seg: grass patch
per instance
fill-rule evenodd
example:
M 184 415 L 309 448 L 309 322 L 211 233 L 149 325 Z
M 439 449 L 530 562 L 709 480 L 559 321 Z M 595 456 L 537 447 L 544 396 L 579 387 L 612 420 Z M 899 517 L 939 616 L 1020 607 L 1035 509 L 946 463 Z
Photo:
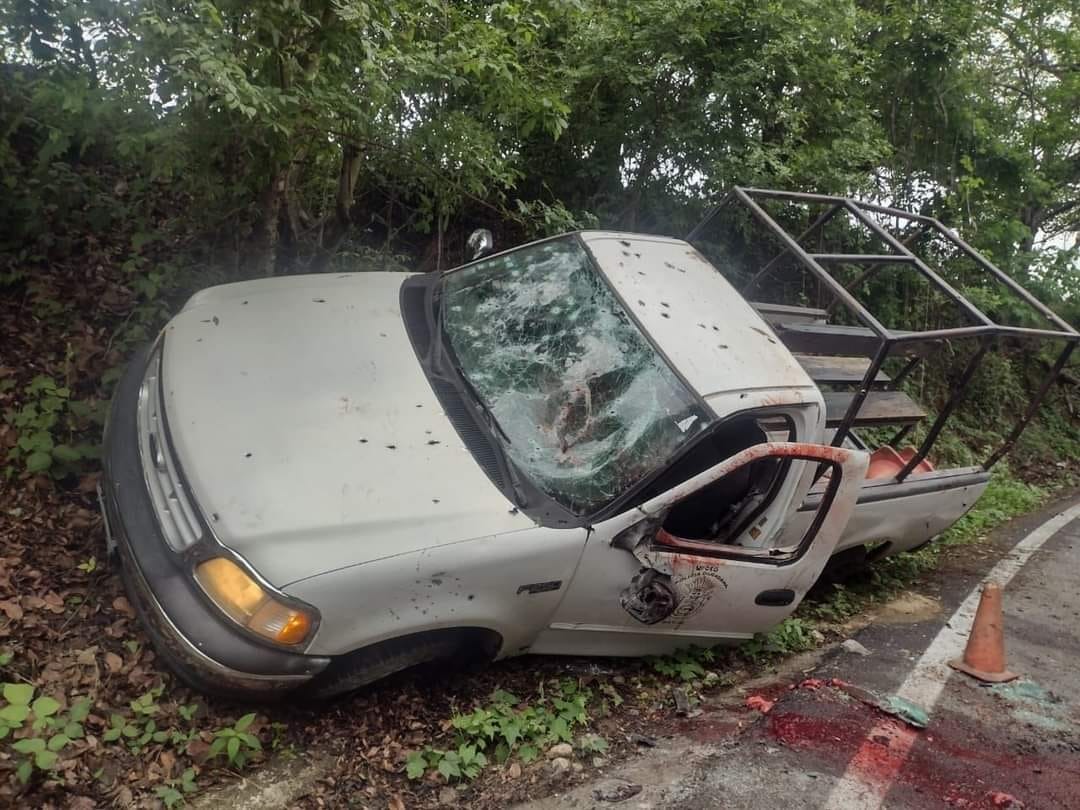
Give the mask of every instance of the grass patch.
M 454 738 L 447 748 L 427 747 L 410 753 L 405 763 L 406 774 L 411 780 L 437 773 L 447 781 L 476 778 L 491 761 L 501 764 L 516 756 L 525 765 L 535 760 L 545 748 L 558 743 L 573 743 L 576 731 L 588 725 L 591 720 L 588 710 L 593 701 L 594 691 L 571 677 L 540 683 L 540 695 L 532 701 L 524 701 L 502 689 L 495 690 L 486 703 L 476 706 L 469 712 L 452 714 L 448 724 L 454 731 Z M 593 733 L 579 736 L 576 747 L 589 751 L 606 751 L 607 742 Z
M 757 634 L 749 641 L 741 645 L 737 651 L 738 655 L 753 666 L 766 664 L 783 657 L 812 649 L 825 639 L 813 625 L 813 621 L 802 617 L 794 616 L 786 619 L 767 632 Z

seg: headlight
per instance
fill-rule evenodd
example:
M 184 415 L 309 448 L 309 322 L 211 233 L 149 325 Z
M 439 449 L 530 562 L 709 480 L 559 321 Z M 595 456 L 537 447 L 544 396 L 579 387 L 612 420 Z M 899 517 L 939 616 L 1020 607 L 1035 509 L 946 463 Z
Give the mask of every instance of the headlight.
M 195 569 L 195 577 L 206 594 L 234 621 L 251 631 L 275 643 L 286 645 L 300 644 L 308 638 L 314 625 L 313 618 L 308 612 L 280 601 L 261 586 L 236 563 L 225 557 L 215 557 L 200 563 Z

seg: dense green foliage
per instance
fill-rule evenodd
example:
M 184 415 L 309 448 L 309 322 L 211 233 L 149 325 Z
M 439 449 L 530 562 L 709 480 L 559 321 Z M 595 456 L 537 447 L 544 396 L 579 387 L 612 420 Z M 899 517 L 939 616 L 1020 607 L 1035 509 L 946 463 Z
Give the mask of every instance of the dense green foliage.
M 143 259 L 152 243 L 183 235 L 193 241 L 175 260 L 201 260 L 228 274 L 323 268 L 336 254 L 411 247 L 427 267 L 457 256 L 464 228 L 489 220 L 516 237 L 597 216 L 603 224 L 678 232 L 711 196 L 732 183 L 865 193 L 924 208 L 960 225 L 1013 272 L 1026 273 L 1041 239 L 1074 235 L 1080 225 L 1080 138 L 1076 119 L 1080 85 L 1080 35 L 1069 0 L 977 3 L 955 0 L 930 4 L 715 0 L 600 0 L 457 3 L 445 0 L 404 3 L 381 0 L 168 0 L 5 0 L 1 3 L 3 199 L 5 277 L 80 249 L 80 240 L 121 229 L 130 237 L 123 259 L 146 278 L 156 273 Z M 1044 288 L 1052 298 L 1076 291 L 1075 250 L 1065 239 L 1037 253 Z
M 930 4 L 856 0 L 823 4 L 806 0 L 553 0 L 484 2 L 347 0 L 0 0 L 0 292 L 23 297 L 39 321 L 79 324 L 57 282 L 107 278 L 123 287 L 120 295 L 95 293 L 109 309 L 106 367 L 147 338 L 182 297 L 201 284 L 276 273 L 385 268 L 437 269 L 462 260 L 467 232 L 488 225 L 501 245 L 586 224 L 682 235 L 716 196 L 733 183 L 868 196 L 938 216 L 1075 323 L 1080 319 L 1080 8 L 1074 0 L 944 0 Z M 80 355 L 71 327 L 41 366 L 54 390 L 72 392 L 16 414 L 28 439 L 14 453 L 35 468 L 85 453 L 72 439 L 85 418 L 74 413 L 88 393 L 68 384 Z M 1014 414 L 1038 369 L 1034 353 L 996 369 L 1009 386 L 992 406 Z M 903 305 L 883 275 L 864 290 L 879 307 Z

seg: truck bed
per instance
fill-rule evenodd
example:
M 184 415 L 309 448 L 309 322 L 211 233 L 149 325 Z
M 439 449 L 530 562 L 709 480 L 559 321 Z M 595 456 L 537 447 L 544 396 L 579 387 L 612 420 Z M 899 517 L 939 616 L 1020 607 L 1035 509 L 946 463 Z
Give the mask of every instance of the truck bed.
M 854 513 L 837 548 L 836 554 L 861 545 L 875 545 L 877 555 L 888 555 L 914 549 L 933 539 L 967 512 L 985 489 L 990 477 L 981 467 L 938 469 L 925 460 L 902 482 L 895 481 L 895 474 L 915 452 L 913 448 L 893 448 L 887 445 L 872 453 L 871 465 Z M 756 302 L 755 306 L 811 377 L 822 388 L 826 404 L 826 427 L 835 428 L 840 424 L 866 376 L 880 341 L 871 330 L 858 327 L 827 324 L 827 310 Z M 875 376 L 854 420 L 853 429 L 915 426 L 927 417 L 927 411 L 905 392 L 898 390 L 889 375 L 880 370 Z M 826 483 L 822 481 L 814 487 L 794 520 L 807 522 L 816 510 Z M 920 356 L 933 349 L 933 345 L 912 345 L 906 356 Z

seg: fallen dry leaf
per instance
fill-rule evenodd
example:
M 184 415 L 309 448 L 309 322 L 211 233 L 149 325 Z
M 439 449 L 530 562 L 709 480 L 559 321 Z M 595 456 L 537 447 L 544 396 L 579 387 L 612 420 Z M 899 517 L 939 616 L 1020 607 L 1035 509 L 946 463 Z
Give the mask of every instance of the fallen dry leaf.
M 24 612 L 21 606 L 12 601 L 2 601 L 0 604 L 0 611 L 6 614 L 9 619 L 16 621 L 22 619 Z
M 109 671 L 114 674 L 119 673 L 123 667 L 123 659 L 115 653 L 111 652 L 107 652 L 105 655 L 105 662 Z
M 129 617 L 134 618 L 135 613 L 125 596 L 117 596 L 112 603 L 112 607 L 116 610 L 123 613 Z
M 165 775 L 170 775 L 172 772 L 176 762 L 176 758 L 174 754 L 164 749 L 159 756 L 159 761 L 161 768 Z
M 45 605 L 52 613 L 63 613 L 65 606 L 63 598 L 51 590 L 45 595 L 44 600 Z
M 87 495 L 95 493 L 97 484 L 101 475 L 97 472 L 87 474 L 81 477 L 78 486 L 79 492 Z

